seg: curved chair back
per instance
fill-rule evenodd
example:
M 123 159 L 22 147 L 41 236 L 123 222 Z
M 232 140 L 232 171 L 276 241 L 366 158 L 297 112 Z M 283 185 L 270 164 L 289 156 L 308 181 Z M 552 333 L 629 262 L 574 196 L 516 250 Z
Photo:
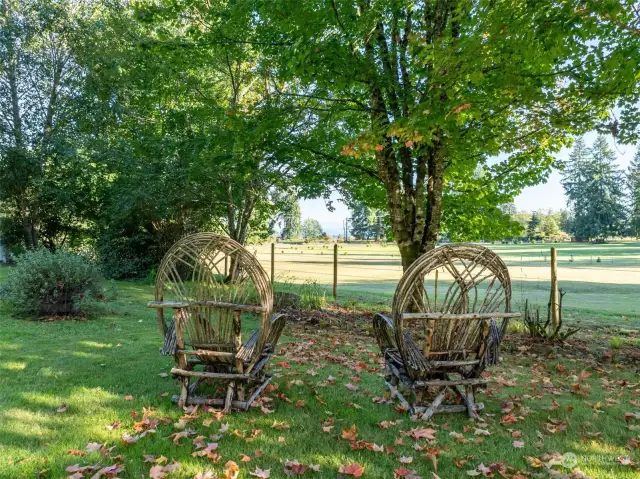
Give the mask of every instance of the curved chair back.
M 169 325 L 165 317 L 165 309 L 174 309 L 182 323 L 184 334 L 184 344 L 193 348 L 219 351 L 223 353 L 218 357 L 211 354 L 199 357 L 203 362 L 213 364 L 221 361 L 221 357 L 231 358 L 230 352 L 236 353 L 241 345 L 241 315 L 253 315 L 260 319 L 260 329 L 256 351 L 260 351 L 269 333 L 270 318 L 273 308 L 273 297 L 271 283 L 268 276 L 256 258 L 240 244 L 230 238 L 212 233 L 198 233 L 187 236 L 176 243 L 165 255 L 158 270 L 155 291 L 155 299 L 160 329 L 165 336 Z
M 421 256 L 407 269 L 399 283 L 393 298 L 392 317 L 397 346 L 410 376 L 415 379 L 426 376 L 433 368 L 430 362 L 475 362 L 484 356 L 487 339 L 491 334 L 499 337 L 494 339 L 499 343 L 506 329 L 508 318 L 515 316 L 511 312 L 511 283 L 507 267 L 499 256 L 489 249 L 480 245 L 463 243 L 441 246 Z

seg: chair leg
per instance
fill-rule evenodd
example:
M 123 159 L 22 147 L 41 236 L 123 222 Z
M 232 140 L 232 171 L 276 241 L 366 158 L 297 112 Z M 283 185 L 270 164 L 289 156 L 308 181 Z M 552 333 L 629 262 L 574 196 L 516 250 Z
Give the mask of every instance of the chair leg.
M 189 377 L 180 377 L 181 387 L 181 392 L 178 401 L 178 406 L 183 409 L 187 404 L 189 393 Z
M 465 390 L 466 404 L 469 418 L 473 420 L 478 420 L 479 416 L 476 411 L 475 395 L 474 386 L 470 385 L 465 386 Z
M 238 382 L 236 386 L 236 392 L 237 398 L 240 402 L 245 400 L 245 387 L 244 383 L 240 382 Z
M 424 412 L 421 417 L 424 420 L 429 420 L 433 415 L 436 411 L 444 399 L 447 391 L 445 386 L 438 394 Z
M 234 394 L 235 386 L 235 382 L 231 381 L 228 385 L 225 399 L 224 408 L 223 412 L 227 413 L 231 411 L 232 402 Z

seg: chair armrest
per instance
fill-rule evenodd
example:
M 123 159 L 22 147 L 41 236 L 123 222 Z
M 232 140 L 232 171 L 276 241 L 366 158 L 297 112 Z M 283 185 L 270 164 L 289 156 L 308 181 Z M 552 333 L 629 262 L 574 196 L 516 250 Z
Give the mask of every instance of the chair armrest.
M 393 322 L 390 318 L 380 313 L 376 313 L 373 318 L 373 327 L 376 339 L 377 342 L 383 354 L 384 354 L 386 350 L 396 348 L 396 344 L 395 340 Z
M 275 348 L 278 341 L 286 324 L 287 314 L 278 313 L 273 315 L 271 319 L 270 324 L 269 334 L 266 340 L 266 347 L 270 347 Z
M 266 339 L 265 350 L 274 348 L 282 332 L 286 323 L 286 314 L 274 314 L 270 320 L 269 334 Z M 261 329 L 257 328 L 249 338 L 241 347 L 235 356 L 246 362 L 251 361 L 255 351 L 260 333 Z

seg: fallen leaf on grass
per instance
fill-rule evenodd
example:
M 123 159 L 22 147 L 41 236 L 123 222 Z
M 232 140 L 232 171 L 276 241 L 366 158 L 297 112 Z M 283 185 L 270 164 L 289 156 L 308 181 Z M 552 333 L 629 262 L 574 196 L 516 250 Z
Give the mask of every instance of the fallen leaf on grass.
M 239 466 L 233 461 L 228 461 L 225 465 L 224 469 L 225 479 L 235 479 L 238 477 L 239 473 Z
M 428 440 L 434 440 L 436 439 L 434 435 L 437 431 L 433 429 L 427 428 L 414 428 L 409 431 L 409 435 L 415 439 L 424 438 Z
M 256 468 L 254 472 L 249 472 L 249 475 L 263 479 L 266 479 L 270 477 L 270 469 L 264 470 L 257 467 Z
M 416 471 L 411 471 L 405 468 L 400 468 L 395 470 L 394 471 L 394 479 L 404 478 L 409 479 L 422 479 L 418 476 Z
M 518 418 L 513 414 L 507 414 L 503 416 L 500 421 L 501 424 L 507 424 L 514 423 L 518 421 Z
M 383 421 L 377 424 L 381 429 L 387 429 L 395 426 L 400 422 L 402 422 L 399 420 L 397 421 Z
M 354 385 L 350 383 L 345 384 L 345 386 L 348 390 L 353 391 L 358 391 L 359 389 L 359 387 Z
M 93 465 L 80 466 L 79 464 L 74 464 L 76 465 L 69 466 L 65 468 L 66 473 L 67 472 L 78 473 L 84 474 L 85 473 L 92 472 L 97 470 L 101 467 L 99 464 Z
M 296 461 L 291 461 L 287 460 L 284 464 L 284 473 L 289 476 L 292 475 L 302 475 L 308 470 L 308 466 L 307 466 Z
M 208 457 L 212 459 L 212 460 L 217 458 L 217 453 L 213 452 L 217 449 L 218 443 L 209 443 L 203 448 L 192 453 L 192 457 Z
M 355 441 L 358 435 L 356 431 L 356 427 L 354 423 L 349 429 L 343 429 L 341 434 L 341 438 L 350 441 Z
M 133 396 L 129 395 L 126 396 L 125 395 L 123 399 L 127 401 L 131 401 L 135 398 Z
M 640 412 L 636 413 L 630 412 L 626 412 L 624 416 L 625 421 L 628 422 L 632 420 L 640 420 Z
M 215 479 L 214 473 L 211 471 L 207 471 L 205 472 L 197 473 L 194 477 L 194 479 Z
M 152 466 L 149 472 L 149 477 L 152 479 L 163 479 L 171 472 L 180 468 L 180 463 L 176 462 L 166 466 L 158 465 Z
M 523 448 L 525 444 L 525 442 L 523 441 L 513 441 L 512 445 L 513 445 L 514 448 Z
M 137 435 L 131 435 L 128 433 L 124 432 L 121 439 L 123 443 L 123 444 L 128 445 L 133 444 L 139 440 L 147 435 L 146 431 L 142 433 Z
M 110 466 L 104 467 L 96 472 L 92 479 L 96 479 L 104 477 L 107 478 L 113 478 L 117 477 L 120 473 L 124 471 L 124 466 L 118 463 Z
M 65 402 L 56 409 L 57 414 L 58 413 L 63 413 L 67 411 L 69 407 Z
M 101 450 L 104 444 L 95 442 L 91 442 L 86 445 L 86 451 L 89 453 Z
M 284 422 L 280 422 L 276 420 L 272 425 L 271 428 L 278 430 L 285 430 L 290 429 L 290 425 Z
M 350 476 L 356 477 L 360 477 L 365 473 L 364 468 L 360 464 L 356 463 L 351 464 L 346 466 L 340 466 L 339 473 Z
M 400 463 L 405 464 L 409 464 L 413 462 L 413 457 L 409 457 L 403 456 L 398 459 Z
M 182 438 L 186 438 L 190 435 L 196 434 L 195 433 L 195 432 L 191 430 L 187 429 L 186 430 L 169 435 L 170 438 L 173 438 L 173 443 L 176 445 L 180 445 L 180 441 Z

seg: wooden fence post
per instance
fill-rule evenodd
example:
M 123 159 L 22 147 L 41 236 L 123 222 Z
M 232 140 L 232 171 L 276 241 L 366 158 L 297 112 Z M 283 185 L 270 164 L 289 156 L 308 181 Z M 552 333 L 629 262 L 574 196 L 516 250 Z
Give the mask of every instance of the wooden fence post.
M 334 245 L 334 255 L 333 276 L 333 293 L 334 299 L 337 299 L 337 286 L 338 264 L 338 245 L 336 242 Z
M 557 257 L 556 248 L 552 246 L 551 251 L 551 291 L 550 295 L 551 313 L 551 318 L 552 326 L 554 331 L 558 328 L 560 311 L 559 310 L 559 296 L 558 289 L 557 266 Z
M 274 283 L 275 271 L 275 243 L 272 242 L 271 247 L 271 281 L 272 287 Z

